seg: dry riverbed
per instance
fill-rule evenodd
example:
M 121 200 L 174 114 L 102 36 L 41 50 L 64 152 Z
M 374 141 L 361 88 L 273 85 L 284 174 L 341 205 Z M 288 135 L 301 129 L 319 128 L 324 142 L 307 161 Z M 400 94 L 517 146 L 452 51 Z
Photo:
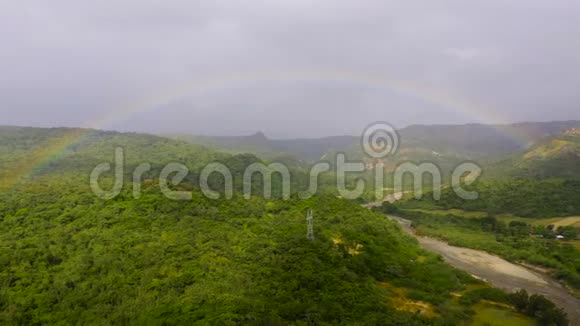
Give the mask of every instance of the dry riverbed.
M 431 238 L 417 236 L 411 226 L 411 221 L 399 217 L 389 216 L 400 224 L 404 230 L 415 237 L 423 248 L 441 255 L 448 264 L 465 271 L 499 288 L 512 292 L 523 288 L 530 293 L 543 295 L 565 310 L 567 313 L 572 325 L 580 325 L 580 300 L 570 294 L 561 284 L 544 274 L 510 262 L 498 257 L 482 251 L 471 249 L 451 246 L 443 241 Z

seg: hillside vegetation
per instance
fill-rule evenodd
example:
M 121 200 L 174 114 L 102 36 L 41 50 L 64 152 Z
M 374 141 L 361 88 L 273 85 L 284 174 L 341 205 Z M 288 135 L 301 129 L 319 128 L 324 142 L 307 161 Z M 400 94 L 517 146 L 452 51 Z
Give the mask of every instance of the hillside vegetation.
M 442 190 L 441 199 L 436 201 L 431 194 L 426 194 L 420 201 L 408 196 L 409 199 L 400 205 L 404 208 L 442 209 L 462 209 L 466 211 L 483 212 L 494 214 L 502 214 L 506 213 L 521 217 L 540 218 L 580 215 L 580 179 L 554 179 L 538 180 L 526 178 L 513 178 L 515 179 L 492 180 L 482 180 L 467 189 L 478 192 L 479 196 L 478 200 L 465 200 L 461 198 L 450 187 Z
M 202 146 L 150 135 L 61 128 L 47 129 L 4 127 L 0 129 L 0 157 L 3 186 L 0 190 L 0 324 L 200 324 L 391 325 L 460 325 L 482 316 L 481 299 L 497 304 L 491 311 L 516 320 L 529 320 L 514 312 L 511 307 L 540 321 L 553 320 L 553 325 L 566 325 L 565 315 L 543 298 L 530 298 L 517 309 L 517 297 L 495 290 L 473 293 L 473 286 L 489 288 L 474 278 L 445 264 L 441 258 L 420 248 L 416 240 L 403 233 L 397 224 L 360 206 L 357 202 L 338 198 L 330 188 L 309 199 L 301 199 L 295 191 L 289 200 L 263 199 L 258 190 L 249 200 L 242 197 L 239 182 L 246 166 L 262 161 L 253 154 L 220 153 Z M 116 146 L 125 148 L 125 185 L 120 195 L 110 200 L 102 200 L 90 191 L 88 176 L 97 163 L 112 162 Z M 196 184 L 200 169 L 214 160 L 230 167 L 237 182 L 233 199 L 210 200 L 203 196 Z M 158 171 L 168 162 L 184 163 L 192 174 L 173 189 L 190 190 L 193 199 L 185 201 L 170 200 L 159 191 Z M 141 197 L 135 198 L 132 193 L 131 175 L 133 167 L 145 162 L 151 163 L 153 169 L 143 178 Z M 314 240 L 307 239 L 305 214 L 308 209 L 314 209 Z M 292 170 L 296 187 L 306 185 L 307 172 L 295 166 Z M 213 187 L 223 185 L 219 179 L 212 179 Z M 273 183 L 275 193 L 280 191 L 279 180 Z M 107 184 L 113 174 L 107 174 L 102 181 Z M 457 300 L 458 295 L 472 299 Z M 262 188 L 258 179 L 254 188 Z
M 146 188 L 142 198 L 133 199 L 128 192 L 111 201 L 103 201 L 92 195 L 81 183 L 30 184 L 20 191 L 2 194 L 0 210 L 0 285 L 0 318 L 4 323 L 27 324 L 79 323 L 88 324 L 137 322 L 142 323 L 274 323 L 283 321 L 313 323 L 414 324 L 430 323 L 451 324 L 469 316 L 469 308 L 454 310 L 445 305 L 452 293 L 475 281 L 448 266 L 435 256 L 420 249 L 415 240 L 403 234 L 396 224 L 353 203 L 330 196 L 317 197 L 310 200 L 271 201 L 255 198 L 251 200 L 211 201 L 195 192 L 193 201 L 179 202 L 167 200 L 154 187 Z M 381 281 L 409 290 L 411 298 L 434 305 L 437 314 L 429 318 L 398 311 L 389 303 L 390 291 L 378 286 Z M 315 241 L 306 239 L 305 210 L 315 209 Z
M 537 142 L 531 147 L 520 153 L 514 154 L 509 158 L 486 167 L 489 178 L 499 178 L 507 176 L 515 177 L 536 178 L 572 178 L 580 176 L 580 129 L 572 128 L 565 131 L 557 135 L 548 137 Z

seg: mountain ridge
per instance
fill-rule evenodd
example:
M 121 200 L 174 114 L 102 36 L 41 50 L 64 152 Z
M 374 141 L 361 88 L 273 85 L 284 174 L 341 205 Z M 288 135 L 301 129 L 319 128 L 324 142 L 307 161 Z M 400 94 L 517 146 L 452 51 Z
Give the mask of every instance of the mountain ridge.
M 460 152 L 461 156 L 472 157 L 494 155 L 501 155 L 524 149 L 544 137 L 575 127 L 580 127 L 580 120 L 567 120 L 565 121 L 533 122 L 522 122 L 510 124 L 493 125 L 476 123 L 452 125 L 411 125 L 398 130 L 402 147 L 415 147 L 420 144 L 436 152 Z M 360 136 L 343 135 L 312 138 L 279 139 L 269 138 L 261 132 L 248 136 L 200 136 L 184 134 L 165 134 L 166 137 L 178 139 L 227 151 L 247 151 L 267 157 L 274 152 L 280 152 L 293 155 L 300 159 L 312 161 L 319 159 L 329 152 L 334 151 L 347 151 L 358 145 L 360 141 Z

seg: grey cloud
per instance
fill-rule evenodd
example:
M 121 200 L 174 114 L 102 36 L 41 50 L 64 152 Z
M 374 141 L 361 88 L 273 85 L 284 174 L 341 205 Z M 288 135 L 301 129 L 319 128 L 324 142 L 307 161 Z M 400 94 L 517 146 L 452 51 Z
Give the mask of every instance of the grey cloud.
M 0 13 L 0 102 L 1 124 L 56 126 L 62 125 L 75 126 L 90 124 L 103 116 L 113 116 L 128 103 L 137 102 L 152 95 L 178 89 L 191 81 L 214 80 L 238 74 L 297 71 L 348 71 L 431 86 L 484 107 L 486 112 L 474 114 L 464 107 L 452 108 L 426 99 L 368 83 L 301 78 L 294 80 L 247 79 L 202 93 L 183 91 L 165 103 L 156 103 L 129 118 L 109 121 L 98 127 L 157 132 L 173 131 L 200 134 L 242 134 L 261 130 L 274 137 L 315 136 L 356 132 L 362 126 L 374 120 L 387 120 L 398 126 L 416 123 L 438 123 L 487 122 L 484 117 L 504 116 L 507 121 L 580 119 L 578 86 L 580 82 L 580 20 L 580 3 L 576 1 L 515 0 L 511 1 L 338 1 L 334 0 L 222 1 L 131 1 L 73 1 L 14 1 L 3 4 Z

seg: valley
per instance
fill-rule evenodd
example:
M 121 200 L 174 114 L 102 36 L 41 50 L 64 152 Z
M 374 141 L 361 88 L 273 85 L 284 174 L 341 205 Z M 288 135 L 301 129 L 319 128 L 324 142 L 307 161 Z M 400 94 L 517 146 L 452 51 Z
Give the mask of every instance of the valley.
M 452 246 L 443 241 L 423 236 L 418 236 L 412 226 L 412 221 L 399 217 L 389 215 L 388 217 L 398 222 L 407 233 L 414 236 L 422 247 L 432 252 L 439 254 L 451 265 L 467 272 L 499 288 L 512 292 L 517 290 L 524 289 L 530 293 L 542 294 L 564 309 L 571 320 L 580 320 L 580 299 L 569 294 L 568 290 L 559 283 L 548 276 L 519 265 L 510 262 L 498 257 L 482 251 Z

